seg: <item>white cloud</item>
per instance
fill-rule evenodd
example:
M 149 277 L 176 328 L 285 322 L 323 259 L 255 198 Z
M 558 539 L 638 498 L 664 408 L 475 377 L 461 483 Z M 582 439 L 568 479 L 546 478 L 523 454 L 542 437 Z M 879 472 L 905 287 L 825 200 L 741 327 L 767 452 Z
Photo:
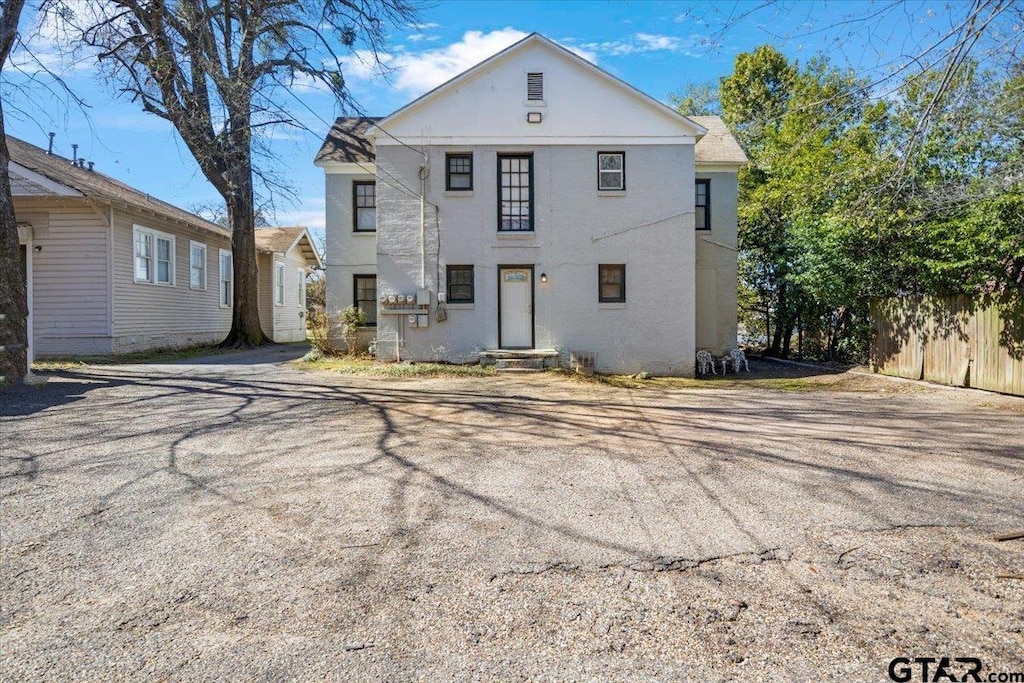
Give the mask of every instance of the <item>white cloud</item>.
M 692 50 L 700 40 L 700 36 L 691 36 L 687 38 L 657 34 L 653 34 L 638 32 L 622 40 L 582 43 L 581 47 L 598 55 L 617 56 L 623 56 L 653 52 L 671 52 L 692 55 Z
M 356 52 L 353 56 L 345 61 L 345 77 L 363 80 L 374 80 L 382 77 L 382 71 L 387 70 L 396 89 L 411 95 L 417 95 L 432 89 L 526 37 L 527 33 L 510 27 L 485 33 L 481 31 L 466 31 L 459 41 L 445 46 L 416 52 L 402 50 L 377 55 L 378 64 L 372 52 L 364 50 Z M 584 47 L 568 46 L 570 50 L 591 61 L 597 61 L 594 52 Z

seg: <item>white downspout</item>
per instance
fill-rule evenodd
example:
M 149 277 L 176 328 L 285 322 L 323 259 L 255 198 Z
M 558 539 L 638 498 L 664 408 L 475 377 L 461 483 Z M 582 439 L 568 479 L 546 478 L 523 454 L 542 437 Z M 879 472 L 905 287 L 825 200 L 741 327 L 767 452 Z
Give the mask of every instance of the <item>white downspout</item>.
M 426 285 L 425 279 L 426 261 L 425 228 L 425 212 L 426 202 L 425 198 L 426 188 L 426 181 L 429 174 L 429 161 L 426 151 L 423 154 L 424 159 L 419 172 L 421 182 L 420 195 L 420 250 L 421 254 L 420 289 L 424 289 Z

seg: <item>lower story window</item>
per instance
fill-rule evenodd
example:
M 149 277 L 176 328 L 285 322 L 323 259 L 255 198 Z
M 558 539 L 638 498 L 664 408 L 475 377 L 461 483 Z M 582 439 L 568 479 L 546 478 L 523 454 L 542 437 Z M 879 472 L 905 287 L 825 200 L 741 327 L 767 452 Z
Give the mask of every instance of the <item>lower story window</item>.
M 449 265 L 447 268 L 447 299 L 448 303 L 474 303 L 474 269 L 472 265 L 465 266 Z
M 219 252 L 219 282 L 220 304 L 223 307 L 229 307 L 233 305 L 233 259 L 232 252 L 222 249 Z
M 601 264 L 599 267 L 599 303 L 621 303 L 626 301 L 625 294 L 625 264 Z
M 377 321 L 377 288 L 375 275 L 354 275 L 354 306 L 363 312 L 366 318 L 366 324 L 375 326 Z

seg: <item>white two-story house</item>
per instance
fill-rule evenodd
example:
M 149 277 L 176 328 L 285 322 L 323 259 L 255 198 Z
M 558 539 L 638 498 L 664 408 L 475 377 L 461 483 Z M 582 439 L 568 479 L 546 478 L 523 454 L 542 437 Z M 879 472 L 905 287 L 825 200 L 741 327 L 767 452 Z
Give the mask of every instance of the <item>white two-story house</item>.
M 556 354 L 564 360 L 574 351 L 593 355 L 599 371 L 693 375 L 695 350 L 703 347 L 720 354 L 737 344 L 737 172 L 747 159 L 718 117 L 687 118 L 544 37 L 534 33 L 384 118 L 338 118 L 316 159 L 326 176 L 327 302 L 333 314 L 352 304 L 365 311 L 378 358 L 470 362 L 500 350 Z

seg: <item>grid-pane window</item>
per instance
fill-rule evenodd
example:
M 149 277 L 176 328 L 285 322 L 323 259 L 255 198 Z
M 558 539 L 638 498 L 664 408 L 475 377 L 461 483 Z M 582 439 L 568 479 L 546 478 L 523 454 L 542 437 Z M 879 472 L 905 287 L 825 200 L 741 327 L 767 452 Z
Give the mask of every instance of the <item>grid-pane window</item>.
M 230 307 L 233 303 L 233 257 L 231 252 L 223 249 L 219 251 L 219 281 L 220 305 L 224 307 Z
M 354 181 L 353 186 L 353 204 L 354 230 L 371 232 L 376 230 L 375 182 L 371 181 Z
M 473 190 L 473 155 L 470 153 L 446 154 L 446 189 L 450 191 L 469 190 Z
M 473 266 L 459 266 L 449 265 L 447 268 L 447 297 L 448 303 L 474 303 L 474 270 Z
M 285 302 L 285 265 L 282 263 L 275 263 L 274 285 L 275 297 L 275 305 L 283 306 Z
M 625 302 L 625 264 L 601 264 L 599 267 L 599 302 L 606 303 Z
M 532 155 L 498 155 L 499 212 L 498 231 L 533 231 L 532 169 L 533 161 Z
M 357 308 L 363 311 L 365 315 L 367 325 L 376 325 L 377 319 L 377 298 L 376 275 L 354 275 L 354 303 Z
M 157 259 L 156 282 L 163 284 L 173 284 L 173 240 L 169 238 L 157 237 L 156 242 L 156 253 Z
M 695 191 L 695 226 L 697 230 L 711 230 L 710 211 L 710 180 L 696 180 Z
M 134 235 L 135 251 L 135 280 L 140 281 L 151 282 L 153 278 L 153 241 L 154 237 L 152 233 L 136 230 Z
M 624 162 L 624 152 L 600 152 L 598 155 L 598 190 L 625 190 Z
M 206 270 L 206 246 L 200 243 L 190 242 L 190 287 L 193 289 L 200 289 L 205 290 L 207 285 Z

